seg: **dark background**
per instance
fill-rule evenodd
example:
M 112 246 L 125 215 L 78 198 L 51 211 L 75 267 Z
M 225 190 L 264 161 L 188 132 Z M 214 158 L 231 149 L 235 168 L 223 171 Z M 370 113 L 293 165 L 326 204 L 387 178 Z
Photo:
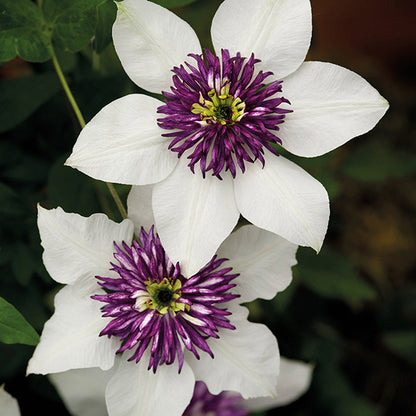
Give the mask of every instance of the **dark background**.
M 329 230 L 319 257 L 309 249 L 300 249 L 292 285 L 272 301 L 257 301 L 250 305 L 252 320 L 266 323 L 276 334 L 283 355 L 316 364 L 310 390 L 298 401 L 286 407 L 268 411 L 268 415 L 390 416 L 416 414 L 414 394 L 416 390 L 416 329 L 415 239 L 416 106 L 415 95 L 416 3 L 412 0 L 382 0 L 354 1 L 312 0 L 314 39 L 307 59 L 333 62 L 355 71 L 371 82 L 390 103 L 390 109 L 375 129 L 328 154 L 314 159 L 292 158 L 322 182 L 330 193 L 331 215 Z M 101 210 L 118 221 L 117 211 L 104 185 L 62 165 L 69 154 L 79 132 L 79 127 L 56 77 L 51 62 L 36 65 L 17 59 L 0 65 L 0 126 L 0 295 L 13 304 L 40 333 L 44 322 L 52 313 L 53 297 L 59 287 L 51 281 L 41 262 L 41 250 L 36 225 L 36 205 L 39 201 L 44 207 L 62 206 L 65 210 L 87 215 Z M 87 121 L 107 103 L 127 93 L 139 91 L 122 71 L 111 45 L 98 56 L 90 45 L 77 54 L 59 53 L 59 58 L 78 104 Z M 44 415 L 67 415 L 66 410 L 45 376 L 24 376 L 27 362 L 34 350 L 30 346 L 0 344 L 0 384 L 6 382 L 6 389 L 18 399 L 23 416 L 39 412 Z M 220 0 L 198 1 L 174 11 L 195 28 L 204 46 L 210 46 L 209 33 L 210 22 Z M 129 187 L 118 187 L 124 199 Z

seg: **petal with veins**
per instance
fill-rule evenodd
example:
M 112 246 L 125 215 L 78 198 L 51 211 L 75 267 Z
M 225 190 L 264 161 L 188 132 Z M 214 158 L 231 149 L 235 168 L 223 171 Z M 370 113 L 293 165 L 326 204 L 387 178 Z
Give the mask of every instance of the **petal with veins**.
M 65 163 L 96 179 L 116 183 L 143 185 L 160 181 L 171 173 L 177 162 L 177 157 L 168 148 L 169 140 L 161 136 L 165 132 L 157 124 L 157 109 L 161 102 L 151 97 L 141 94 L 131 94 L 118 99 L 105 106 L 82 130 L 76 142 L 72 153 Z
M 305 62 L 295 73 L 284 79 L 283 84 L 283 94 L 290 101 L 293 112 L 286 115 L 285 122 L 280 125 L 279 136 L 282 140 L 282 146 L 289 151 L 300 156 L 311 157 L 322 155 L 342 145 L 352 138 L 365 133 L 374 127 L 388 109 L 388 102 L 364 78 L 353 72 L 337 65 L 323 62 Z

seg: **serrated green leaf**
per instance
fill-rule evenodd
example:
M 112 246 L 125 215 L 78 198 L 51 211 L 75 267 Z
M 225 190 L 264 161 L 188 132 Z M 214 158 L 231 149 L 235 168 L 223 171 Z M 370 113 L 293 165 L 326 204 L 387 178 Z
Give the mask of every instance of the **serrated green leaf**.
M 0 0 L 0 61 L 7 61 L 19 56 L 23 59 L 30 62 L 44 62 L 50 59 L 52 52 L 50 40 L 50 33 L 43 20 L 42 13 L 34 3 L 29 0 Z
M 197 0 L 151 0 L 151 1 L 164 7 L 169 8 L 181 7 L 192 3 L 196 1 Z
M 45 22 L 52 28 L 52 41 L 54 45 L 66 51 L 73 52 L 79 51 L 89 43 L 94 35 L 97 22 L 97 6 L 105 0 L 44 0 L 42 3 L 42 10 Z
M 358 303 L 376 298 L 376 293 L 372 286 L 362 279 L 349 261 L 338 253 L 328 249 L 324 249 L 317 255 L 310 250 L 299 250 L 298 257 L 298 268 L 300 280 L 311 290 L 323 297 L 330 298 L 340 299 L 354 306 Z
M 60 86 L 57 76 L 53 73 L 45 73 L 30 77 L 1 81 L 0 84 L 0 132 L 8 131 L 13 128 L 28 117 L 38 108 L 47 101 L 59 90 Z
M 7 344 L 15 344 L 15 343 L 31 345 L 36 345 L 39 341 L 39 335 L 20 313 L 16 308 L 4 299 L 0 297 L 0 341 Z

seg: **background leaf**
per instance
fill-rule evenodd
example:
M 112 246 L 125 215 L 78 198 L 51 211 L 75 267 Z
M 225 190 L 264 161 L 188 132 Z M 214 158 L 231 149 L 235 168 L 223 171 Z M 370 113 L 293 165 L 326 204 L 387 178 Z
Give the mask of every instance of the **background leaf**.
M 91 41 L 94 35 L 97 22 L 97 6 L 105 0 L 45 0 L 41 3 L 45 21 L 52 27 L 52 41 L 54 45 L 66 51 L 75 52 L 79 51 Z
M 4 343 L 11 344 L 18 343 L 30 345 L 36 345 L 39 341 L 39 336 L 33 328 L 17 310 L 15 307 L 2 298 L 0 296 L 0 341 Z
M 192 3 L 196 1 L 197 0 L 150 0 L 153 2 L 167 8 L 171 8 L 180 7 L 191 4 Z
M 51 57 L 50 30 L 44 23 L 42 13 L 34 3 L 29 0 L 0 0 L 0 61 L 8 61 L 19 55 L 23 59 L 30 62 L 45 62 Z
M 117 8 L 115 3 L 111 0 L 107 0 L 98 6 L 97 11 L 98 11 L 97 24 L 94 41 L 94 46 L 97 53 L 100 54 L 112 41 L 112 26 L 116 17 Z
M 0 133 L 15 127 L 29 116 L 38 108 L 56 94 L 60 87 L 59 81 L 55 73 L 43 73 L 29 77 L 0 81 Z
M 317 255 L 309 249 L 300 249 L 298 255 L 298 266 L 299 280 L 311 290 L 323 297 L 328 298 L 341 299 L 353 306 L 361 302 L 371 300 L 376 297 L 376 293 L 372 287 L 364 280 L 360 276 L 356 271 L 351 263 L 344 257 L 329 249 L 325 248 Z

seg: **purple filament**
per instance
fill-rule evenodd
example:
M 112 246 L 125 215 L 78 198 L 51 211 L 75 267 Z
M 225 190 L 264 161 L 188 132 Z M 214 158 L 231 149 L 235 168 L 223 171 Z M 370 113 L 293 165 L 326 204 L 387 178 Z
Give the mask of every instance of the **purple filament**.
M 182 275 L 179 263 L 173 264 L 166 255 L 159 238 L 152 227 L 148 234 L 142 227 L 139 238 L 140 242 L 134 241 L 131 247 L 124 242 L 119 246 L 114 242 L 115 251 L 114 256 L 119 264 L 111 263 L 112 269 L 121 277 L 113 278 L 96 276 L 98 283 L 105 289 L 106 294 L 92 296 L 93 299 L 106 303 L 101 309 L 104 317 L 112 318 L 99 335 L 115 336 L 121 338 L 122 344 L 117 353 L 136 348 L 129 360 L 139 362 L 145 351 L 150 347 L 150 357 L 149 368 L 156 372 L 157 366 L 165 363 L 171 364 L 178 358 L 180 372 L 183 365 L 183 346 L 199 358 L 198 349 L 214 356 L 206 341 L 210 337 L 219 338 L 218 328 L 235 329 L 227 317 L 232 313 L 216 306 L 234 299 L 240 295 L 228 293 L 236 285 L 229 282 L 239 275 L 230 273 L 232 268 L 220 268 L 226 259 L 218 259 L 215 255 L 209 263 L 193 276 L 187 279 Z M 176 296 L 176 304 L 183 308 L 168 307 L 164 314 L 151 307 L 151 296 L 148 288 L 150 284 L 162 285 L 162 289 L 158 290 L 159 302 L 168 304 L 172 298 Z M 163 289 L 164 281 L 168 281 L 180 288 Z M 140 293 L 140 305 L 136 302 Z

